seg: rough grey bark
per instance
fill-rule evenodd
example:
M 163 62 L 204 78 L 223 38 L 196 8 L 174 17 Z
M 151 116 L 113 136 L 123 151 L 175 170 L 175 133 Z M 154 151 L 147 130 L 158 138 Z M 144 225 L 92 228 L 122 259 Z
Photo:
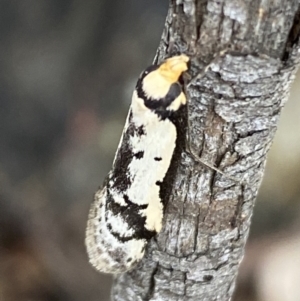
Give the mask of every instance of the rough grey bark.
M 198 163 L 187 152 L 182 151 L 180 160 L 173 162 L 176 166 L 176 176 L 166 210 L 163 230 L 150 244 L 144 259 L 135 270 L 119 276 L 115 280 L 112 292 L 112 299 L 116 301 L 151 300 L 223 300 L 229 300 L 232 296 L 239 265 L 242 259 L 255 199 L 263 176 L 267 153 L 273 140 L 281 110 L 287 98 L 290 84 L 293 79 L 299 60 L 299 0 L 172 0 L 170 6 L 164 31 L 158 51 L 158 59 L 177 53 L 185 53 L 191 57 L 191 83 L 188 90 L 192 148 L 206 161 L 216 165 L 227 174 L 236 178 L 243 179 L 245 184 L 241 185 Z M 226 53 L 216 58 L 210 68 L 202 78 L 194 79 L 217 54 L 227 49 Z

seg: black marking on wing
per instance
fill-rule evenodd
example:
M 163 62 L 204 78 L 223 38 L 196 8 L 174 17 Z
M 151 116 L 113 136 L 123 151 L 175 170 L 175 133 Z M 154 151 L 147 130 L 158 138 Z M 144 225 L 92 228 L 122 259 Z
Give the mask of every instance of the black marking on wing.
M 111 183 L 111 187 L 114 188 L 119 191 L 124 191 L 128 189 L 131 185 L 132 184 L 132 180 L 129 175 L 128 170 L 129 165 L 131 162 L 134 155 L 128 143 L 128 138 L 127 140 L 123 140 L 121 147 L 118 151 L 114 166 L 109 176 L 111 180 L 109 183 Z
M 124 193 L 123 198 L 125 202 L 128 206 L 138 206 L 139 210 L 142 210 L 147 209 L 148 205 L 149 204 L 139 205 L 138 205 L 132 202 L 126 194 L 125 195 Z
M 176 145 L 169 168 L 161 184 L 158 183 L 159 181 L 155 183 L 160 186 L 159 196 L 162 201 L 165 209 L 168 201 L 172 192 L 172 187 L 176 177 L 177 169 L 180 164 L 181 160 L 181 155 L 184 150 L 186 143 L 187 116 L 187 106 L 182 106 L 178 111 L 174 112 L 174 114 L 170 117 L 170 121 L 175 125 L 177 134 Z
M 132 112 L 129 112 L 129 124 L 127 129 L 124 135 L 122 144 L 117 152 L 116 159 L 111 172 L 109 176 L 110 181 L 108 186 L 113 188 L 120 192 L 125 191 L 129 188 L 133 180 L 130 176 L 129 170 L 129 166 L 131 162 L 136 155 L 133 151 L 131 146 L 129 142 L 131 137 L 135 136 L 139 137 L 146 134 L 146 132 L 143 125 L 137 127 L 134 123 L 132 119 L 133 119 Z M 137 155 L 141 157 L 141 154 Z
M 138 127 L 137 127 L 135 132 L 136 132 L 138 136 L 141 136 L 146 134 L 145 129 L 143 125 L 142 125 Z
M 182 90 L 182 89 L 181 85 L 177 82 L 171 85 L 169 90 L 165 98 L 165 104 L 170 104 L 181 94 Z
M 153 111 L 163 120 L 170 117 L 173 113 L 173 111 L 171 110 L 167 110 L 167 107 L 179 96 L 182 91 L 181 85 L 177 82 L 171 85 L 167 94 L 165 97 L 158 99 L 154 99 L 150 97 L 147 97 L 144 91 L 142 86 L 142 82 L 138 82 L 136 88 L 137 93 L 138 97 L 144 100 L 144 103 L 146 107 Z
M 129 124 L 125 134 L 126 137 L 124 137 L 124 140 L 127 136 L 136 136 L 140 137 L 141 136 L 146 135 L 146 133 L 145 129 L 143 125 L 137 126 L 136 125 L 133 120 L 133 115 L 132 110 L 130 110 L 129 117 Z
M 157 161 L 161 161 L 163 159 L 160 157 L 155 157 L 154 160 Z
M 114 201 L 113 197 L 112 197 L 108 191 L 106 207 L 106 210 L 110 211 L 114 215 L 121 215 L 124 220 L 128 225 L 129 229 L 133 229 L 134 234 L 130 236 L 121 236 L 118 232 L 113 232 L 111 226 L 108 229 L 111 233 L 113 235 L 119 240 L 123 242 L 128 241 L 132 239 L 144 239 L 148 240 L 158 233 L 155 231 L 150 231 L 145 228 L 146 217 L 142 217 L 139 210 L 146 209 L 148 205 L 138 205 L 129 200 L 128 196 L 124 195 L 124 199 L 128 206 L 122 206 Z M 108 227 L 110 225 L 108 222 Z
M 140 159 L 144 157 L 144 151 L 140 151 L 136 153 L 135 152 L 134 156 L 136 159 Z

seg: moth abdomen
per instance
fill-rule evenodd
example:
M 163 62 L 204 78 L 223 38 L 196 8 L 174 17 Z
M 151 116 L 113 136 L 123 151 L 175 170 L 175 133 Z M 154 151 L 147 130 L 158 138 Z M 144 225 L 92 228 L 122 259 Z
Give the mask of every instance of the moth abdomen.
M 126 222 L 120 216 L 113 219 L 111 219 L 112 212 L 106 207 L 107 195 L 107 190 L 105 187 L 103 190 L 96 193 L 95 196 L 95 200 L 90 210 L 86 235 L 86 245 L 89 256 L 90 263 L 98 270 L 105 273 L 122 273 L 130 269 L 142 258 L 147 241 L 146 239 L 137 239 L 133 237 L 136 235 L 135 231 L 130 230 L 128 226 L 126 230 Z M 125 226 L 122 230 L 124 232 L 120 232 L 120 228 Z M 100 204 L 101 202 L 102 206 L 95 206 Z

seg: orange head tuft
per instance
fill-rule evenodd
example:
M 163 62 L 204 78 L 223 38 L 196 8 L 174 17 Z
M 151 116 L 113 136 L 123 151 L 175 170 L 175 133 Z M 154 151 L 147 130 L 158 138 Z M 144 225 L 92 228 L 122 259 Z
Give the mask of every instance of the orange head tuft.
M 171 57 L 167 59 L 162 63 L 161 64 L 158 70 L 160 74 L 172 83 L 177 82 L 182 73 L 188 69 L 188 65 L 187 64 L 190 60 L 188 56 L 182 54 L 180 55 Z

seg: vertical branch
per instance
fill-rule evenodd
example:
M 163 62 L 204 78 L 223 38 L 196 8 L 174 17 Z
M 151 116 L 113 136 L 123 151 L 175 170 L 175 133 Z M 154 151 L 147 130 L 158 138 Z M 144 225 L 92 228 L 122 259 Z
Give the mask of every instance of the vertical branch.
M 244 185 L 239 184 L 195 161 L 191 155 L 185 151 L 184 139 L 179 137 L 180 153 L 172 166 L 176 171 L 173 177 L 172 189 L 166 209 L 163 230 L 149 245 L 146 256 L 135 270 L 117 277 L 113 287 L 112 296 L 114 301 L 138 300 L 229 300 L 232 295 L 239 265 L 242 259 L 255 199 L 263 176 L 267 153 L 273 140 L 281 110 L 288 96 L 289 87 L 297 68 L 299 59 L 298 1 L 261 1 L 235 0 L 217 1 L 184 0 L 171 2 L 164 31 L 157 55 L 158 60 L 179 52 L 189 55 L 191 59 L 190 77 L 196 79 L 191 81 L 188 91 L 190 132 L 193 150 L 205 161 L 213 164 L 230 176 L 244 180 Z M 203 67 L 225 48 L 227 53 L 215 60 L 203 78 L 197 78 Z

